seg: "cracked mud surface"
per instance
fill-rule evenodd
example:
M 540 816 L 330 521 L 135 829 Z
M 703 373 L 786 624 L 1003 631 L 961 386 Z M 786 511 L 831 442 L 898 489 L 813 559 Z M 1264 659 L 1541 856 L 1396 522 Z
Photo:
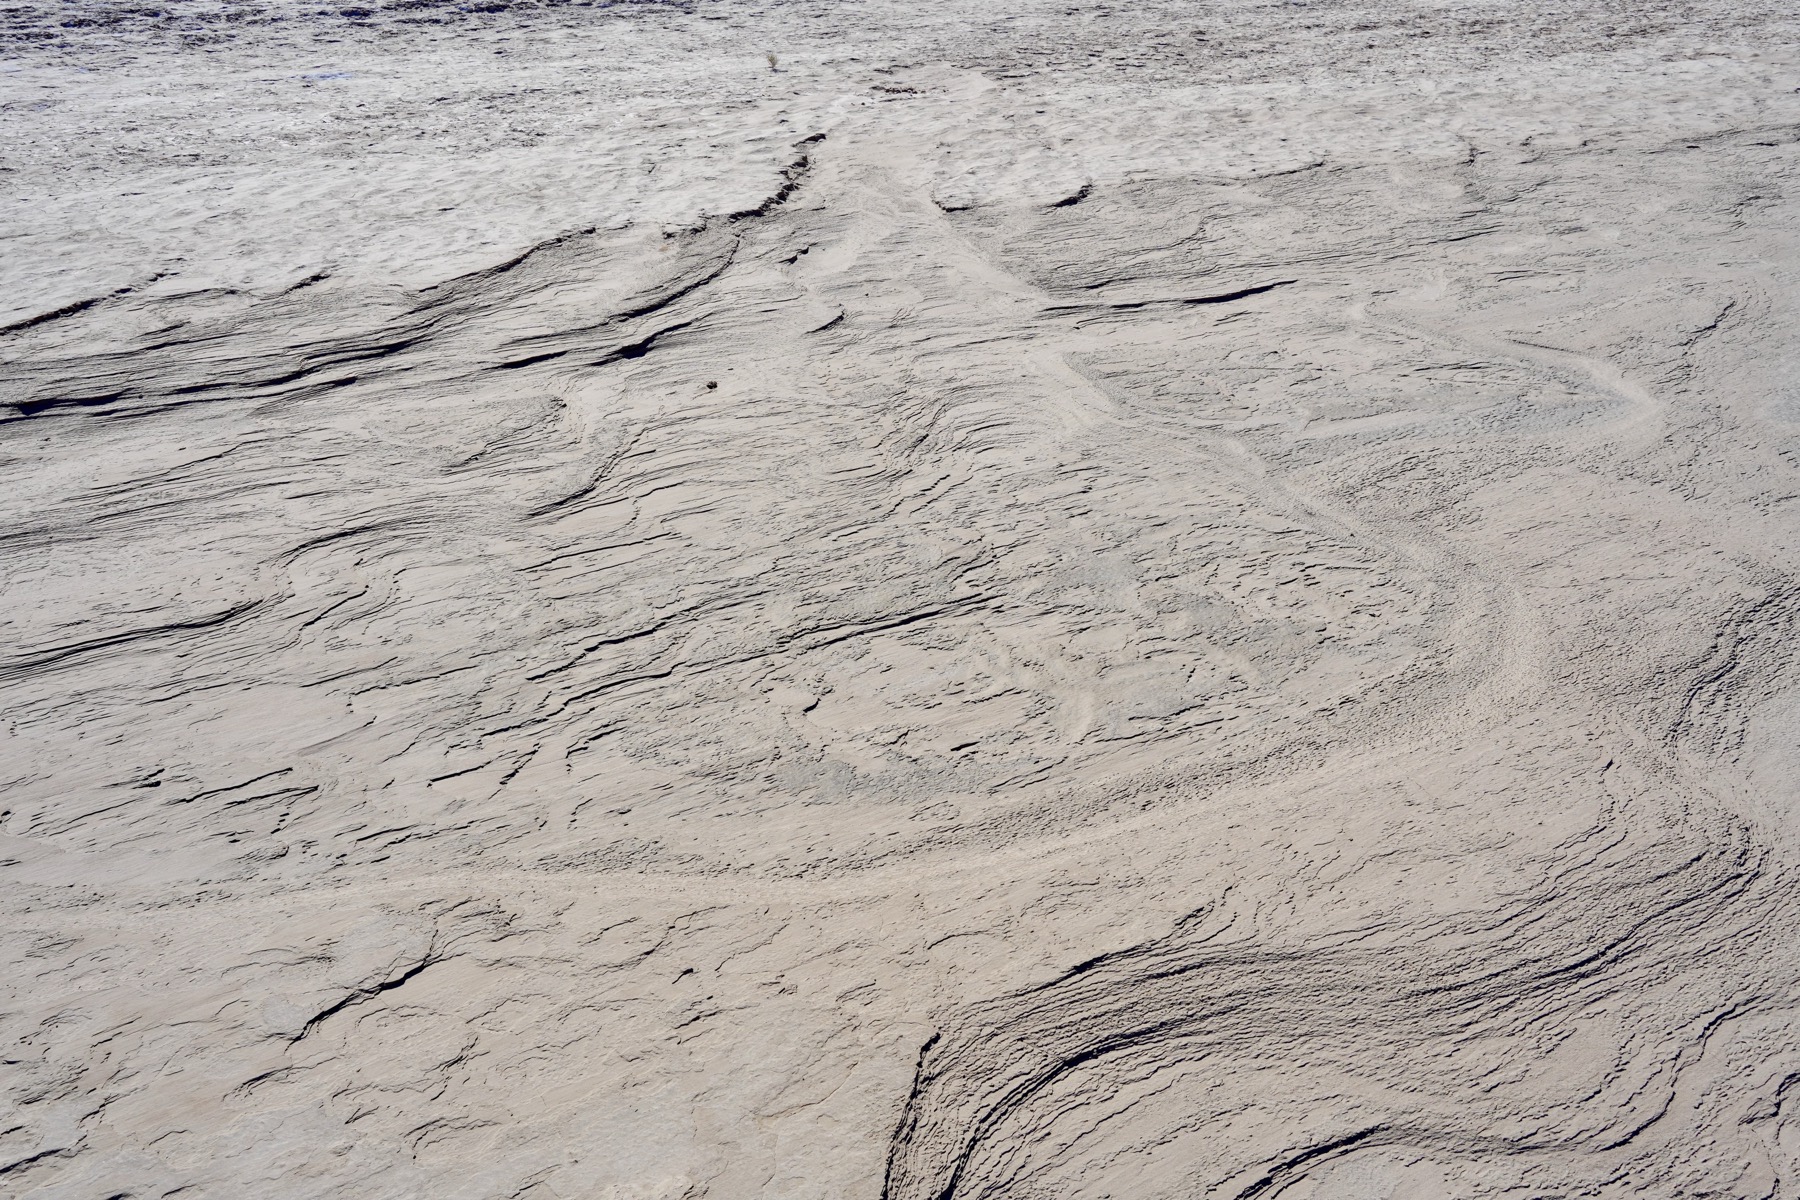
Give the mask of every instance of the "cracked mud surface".
M 1567 16 L 1491 4 L 1055 5 L 368 4 L 18 5 L 1 10 L 0 333 L 0 897 L 0 1195 L 865 1200 L 1778 1196 L 1800 1193 L 1800 677 L 1800 392 L 1795 392 L 1800 70 L 1780 7 L 1627 3 Z

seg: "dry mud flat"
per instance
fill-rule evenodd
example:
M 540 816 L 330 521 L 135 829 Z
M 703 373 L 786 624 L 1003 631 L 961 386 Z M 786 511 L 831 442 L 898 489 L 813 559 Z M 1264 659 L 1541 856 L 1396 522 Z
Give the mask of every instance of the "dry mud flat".
M 10 1197 L 516 1197 L 597 1200 L 1791 1196 L 1800 1190 L 1800 774 L 1800 353 L 1796 340 L 1796 29 L 1772 8 L 1629 4 L 1570 18 L 1495 5 L 463 6 L 416 2 L 350 8 L 15 6 L 1 13 L 2 244 L 0 792 L 0 1193 Z

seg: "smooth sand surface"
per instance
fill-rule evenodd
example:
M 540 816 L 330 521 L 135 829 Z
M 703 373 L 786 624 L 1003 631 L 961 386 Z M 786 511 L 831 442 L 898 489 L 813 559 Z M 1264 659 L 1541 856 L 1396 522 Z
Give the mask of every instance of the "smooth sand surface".
M 1795 1197 L 1800 1185 L 1800 29 L 1780 4 L 1241 3 L 658 3 L 25 4 L 0 11 L 0 1090 L 0 1195 L 37 1200 L 164 1197 L 470 1200 L 1435 1200 L 1442 1197 Z

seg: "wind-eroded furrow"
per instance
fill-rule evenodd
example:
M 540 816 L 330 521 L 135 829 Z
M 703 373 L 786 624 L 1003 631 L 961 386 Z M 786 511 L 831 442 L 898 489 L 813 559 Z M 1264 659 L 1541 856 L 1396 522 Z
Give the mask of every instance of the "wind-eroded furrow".
M 1744 971 L 1750 949 L 1800 908 L 1744 831 L 1689 827 L 1654 845 L 1633 837 L 1492 919 L 1370 930 L 1310 947 L 1262 948 L 1228 940 L 1226 930 L 1197 919 L 1167 939 L 1098 960 L 1040 987 L 958 1011 L 922 1051 L 910 1099 L 893 1140 L 884 1191 L 887 1200 L 966 1200 L 1055 1194 L 1053 1181 L 1091 1155 L 1106 1156 L 1102 1115 L 1151 1076 L 1188 1071 L 1207 1083 L 1183 1121 L 1217 1121 L 1221 1131 L 1186 1164 L 1193 1187 L 1246 1200 L 1292 1183 L 1314 1163 L 1355 1146 L 1386 1145 L 1467 1162 L 1536 1157 L 1555 1182 L 1576 1188 L 1616 1172 L 1633 1156 L 1628 1143 L 1671 1086 L 1656 1065 L 1682 1060 L 1690 1027 L 1772 1002 L 1786 975 Z M 1458 1047 L 1480 1044 L 1523 1066 L 1575 1029 L 1596 1006 L 1630 1010 L 1644 1023 L 1562 1083 L 1501 1071 L 1484 1086 L 1456 1068 Z M 1241 1105 L 1263 1110 L 1278 1132 L 1232 1134 Z M 1280 1075 L 1282 1102 L 1267 1098 L 1260 1080 Z
M 185 619 L 172 620 L 109 633 L 0 658 L 0 680 L 16 680 L 37 671 L 61 665 L 83 656 L 117 650 L 143 643 L 195 634 L 220 628 L 263 607 L 267 602 L 261 599 L 252 599 L 212 612 Z
M 521 369 L 585 350 L 597 366 L 642 356 L 656 339 L 692 322 L 680 321 L 649 331 L 633 325 L 678 305 L 718 279 L 735 260 L 739 236 L 723 229 L 698 228 L 673 240 L 679 251 L 657 277 L 623 292 L 606 277 L 615 251 L 591 229 L 553 238 L 497 265 L 399 299 L 384 295 L 359 312 L 366 298 L 352 293 L 286 292 L 227 319 L 178 324 L 178 333 L 95 354 L 28 356 L 12 363 L 8 401 L 15 420 L 86 411 L 101 417 L 139 416 L 185 405 L 226 401 L 296 401 L 337 389 L 425 378 L 441 385 L 492 368 Z M 316 340 L 293 341 L 289 329 L 302 317 L 311 325 L 336 309 L 349 317 L 336 323 L 349 329 Z M 151 311 L 169 301 L 144 296 L 135 302 Z M 110 306 L 125 316 L 133 305 L 128 301 Z M 520 336 L 520 324 L 540 330 Z
M 717 251 L 699 257 L 668 282 L 626 302 L 618 310 L 597 321 L 550 333 L 541 333 L 504 344 L 498 351 L 508 357 L 492 365 L 495 370 L 516 370 L 560 359 L 570 354 L 593 349 L 595 341 L 603 335 L 614 334 L 623 325 L 663 312 L 698 292 L 719 278 L 733 263 L 739 246 L 735 237 Z M 692 322 L 683 322 L 655 331 L 607 352 L 593 365 L 601 365 L 624 358 L 640 357 L 655 337 Z
M 1743 744 L 1746 724 L 1758 705 L 1777 695 L 1793 679 L 1793 662 L 1787 651 L 1800 624 L 1800 584 L 1786 579 L 1769 581 L 1762 596 L 1732 606 L 1720 616 L 1714 640 L 1698 663 L 1693 663 L 1679 687 L 1679 703 L 1663 737 L 1670 743 L 1716 754 L 1736 752 Z

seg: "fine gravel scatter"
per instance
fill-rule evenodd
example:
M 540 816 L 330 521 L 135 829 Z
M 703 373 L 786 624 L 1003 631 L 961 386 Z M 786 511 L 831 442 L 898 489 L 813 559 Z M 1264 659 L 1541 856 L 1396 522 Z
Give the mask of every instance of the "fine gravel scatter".
M 675 2 L 29 3 L 0 7 L 0 581 L 0 1198 L 211 1197 L 582 1200 L 1435 1200 L 1439 1197 L 1784 1197 L 1800 1186 L 1800 479 L 1799 26 L 1783 5 L 1630 1 L 1547 12 L 1501 3 Z

